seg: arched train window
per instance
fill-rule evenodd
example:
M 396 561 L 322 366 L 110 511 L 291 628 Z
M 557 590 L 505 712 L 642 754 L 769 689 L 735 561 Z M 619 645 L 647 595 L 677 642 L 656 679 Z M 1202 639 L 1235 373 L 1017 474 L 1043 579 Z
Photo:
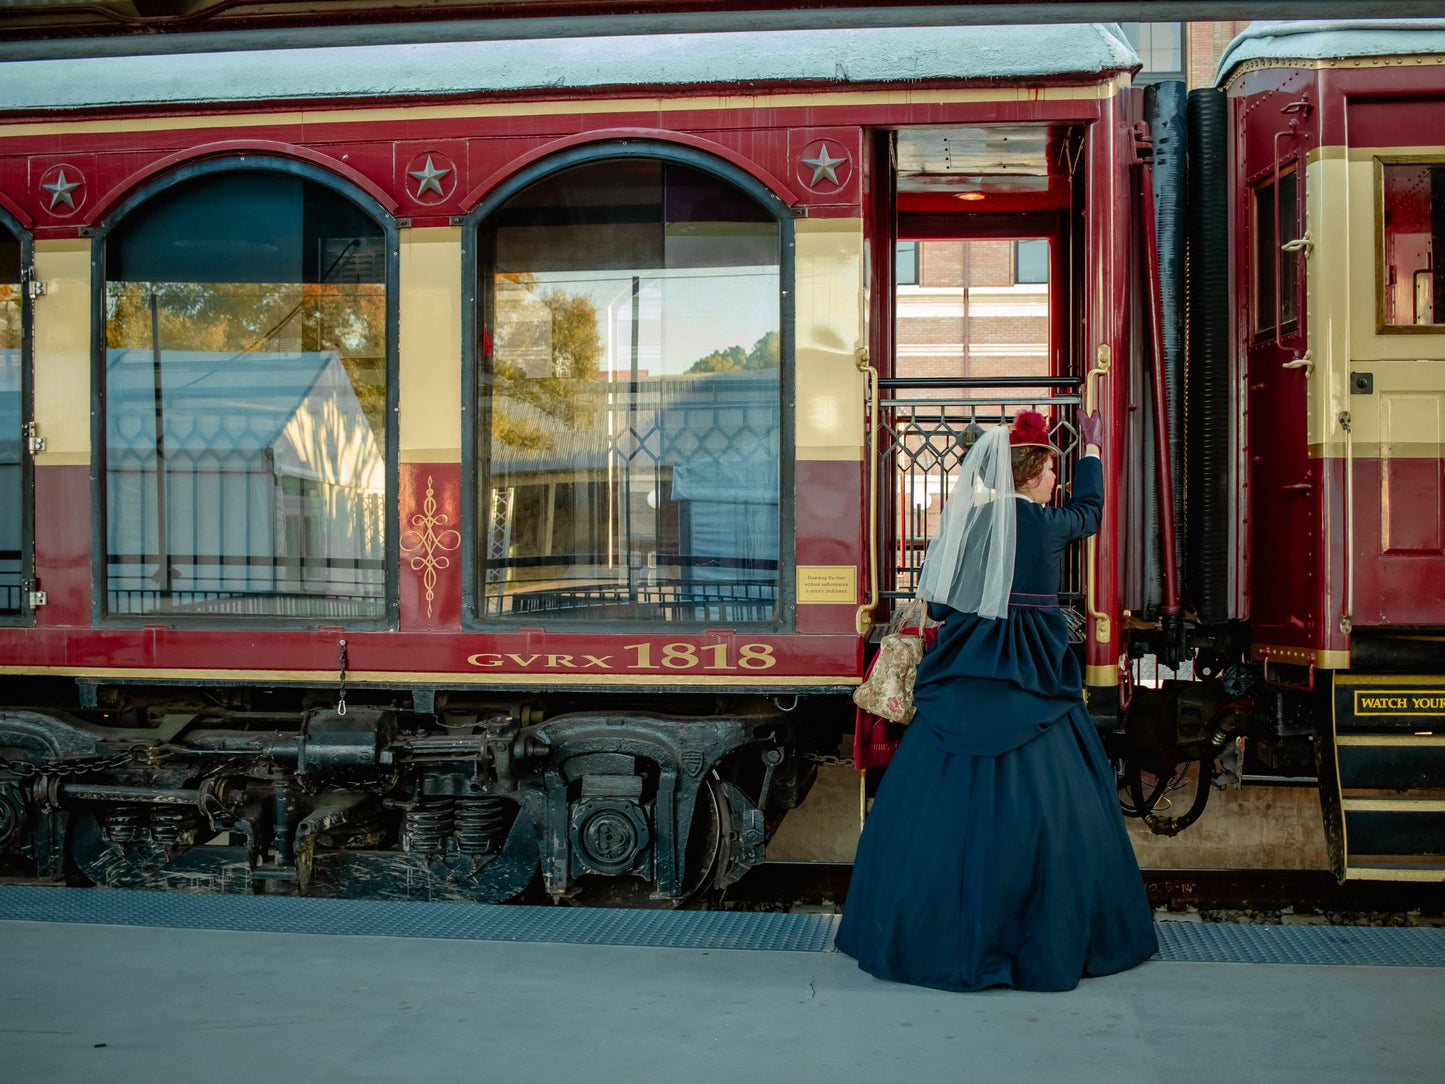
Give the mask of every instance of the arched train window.
M 105 238 L 105 599 L 109 614 L 377 619 L 387 614 L 387 252 L 384 229 L 357 205 L 321 183 L 276 170 L 212 171 L 172 185 L 129 212 Z
M 782 225 L 772 211 L 744 190 L 710 171 L 673 161 L 635 157 L 592 159 L 546 175 L 508 198 L 481 222 L 482 354 L 478 368 L 478 594 L 482 616 L 497 619 L 772 621 L 777 615 L 780 574 L 780 457 L 784 350 Z

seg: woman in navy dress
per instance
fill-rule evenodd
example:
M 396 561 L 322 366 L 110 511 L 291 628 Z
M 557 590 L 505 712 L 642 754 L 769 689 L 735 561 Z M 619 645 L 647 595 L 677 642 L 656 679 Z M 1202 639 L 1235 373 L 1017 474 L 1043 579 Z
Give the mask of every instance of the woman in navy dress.
M 1119 808 L 1114 773 L 1083 701 L 1080 664 L 1068 644 L 1068 624 L 1057 604 L 1061 559 L 1067 546 L 1097 531 L 1104 501 L 1096 416 L 1080 418 L 1087 454 L 1078 461 L 1071 499 L 1051 508 L 1054 452 L 1042 416 L 1027 411 L 1017 419 L 1010 438 L 1000 429 L 971 448 L 962 473 L 977 492 L 983 490 L 969 466 L 987 442 L 1011 474 L 983 499 L 961 498 L 975 512 L 999 495 L 1015 510 L 1006 531 L 1000 519 L 962 538 L 950 531 L 948 561 L 971 569 L 965 580 L 982 580 L 980 537 L 1001 543 L 1009 552 L 983 561 L 1006 572 L 998 603 L 978 602 L 978 586 L 957 607 L 930 600 L 929 613 L 943 624 L 917 670 L 915 714 L 879 787 L 861 837 L 836 946 L 878 977 L 949 990 L 971 990 L 1000 985 L 1029 990 L 1069 990 L 1083 978 L 1132 968 L 1158 951 L 1151 911 Z M 939 580 L 925 565 L 919 594 L 936 599 L 925 587 Z M 944 523 L 929 550 L 933 557 L 946 531 Z

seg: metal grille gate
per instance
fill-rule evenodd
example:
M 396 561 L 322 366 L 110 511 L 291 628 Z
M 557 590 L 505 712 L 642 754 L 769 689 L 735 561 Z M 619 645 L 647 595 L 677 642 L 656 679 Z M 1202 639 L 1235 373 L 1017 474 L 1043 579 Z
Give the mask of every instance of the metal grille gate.
M 1052 442 L 1064 452 L 1057 465 L 1059 490 L 1067 491 L 1080 448 L 1075 419 L 1082 381 L 1074 377 L 1019 376 L 987 378 L 896 377 L 879 379 L 878 432 L 879 479 L 883 480 L 880 514 L 884 519 L 880 533 L 884 599 L 905 599 L 913 596 L 922 562 L 943 504 L 958 476 L 960 464 L 969 447 L 992 426 L 1011 423 L 1020 411 L 1037 410 L 1047 418 Z M 1069 603 L 1083 599 L 1082 547 L 1067 559 L 1060 600 Z

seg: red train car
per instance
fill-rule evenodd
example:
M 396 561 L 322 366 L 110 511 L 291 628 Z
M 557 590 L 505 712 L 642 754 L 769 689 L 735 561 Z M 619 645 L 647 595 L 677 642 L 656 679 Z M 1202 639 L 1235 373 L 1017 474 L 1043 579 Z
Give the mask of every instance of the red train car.
M 1234 267 L 1233 373 L 1239 400 L 1235 426 L 1245 437 L 1237 463 L 1242 533 L 1233 606 L 1249 619 L 1249 656 L 1259 664 L 1279 713 L 1314 736 L 1332 864 L 1341 877 L 1440 880 L 1445 849 L 1441 721 L 1445 584 L 1445 444 L 1440 422 L 1445 384 L 1445 309 L 1436 259 L 1445 208 L 1445 125 L 1439 113 L 1445 89 L 1445 26 L 1421 20 L 1407 24 L 1265 24 L 1237 38 L 1220 63 L 1230 122 L 1230 225 Z
M 853 725 L 849 698 L 891 599 L 908 596 L 929 525 L 971 430 L 1038 407 L 1072 451 L 1074 408 L 1098 405 L 1109 422 L 1109 509 L 1098 539 L 1071 560 L 1091 704 L 1116 748 L 1134 812 L 1152 817 L 1151 784 L 1247 735 L 1278 772 L 1314 775 L 1313 751 L 1331 751 L 1330 690 L 1398 687 L 1338 654 L 1338 595 L 1315 570 L 1344 568 L 1328 547 L 1273 573 L 1275 529 L 1339 537 L 1322 478 L 1284 510 L 1260 504 L 1296 459 L 1316 468 L 1341 458 L 1329 440 L 1298 446 L 1325 400 L 1251 402 L 1345 364 L 1313 341 L 1323 240 L 1293 246 L 1270 287 L 1250 263 L 1234 267 L 1249 303 L 1212 302 L 1254 316 L 1261 296 L 1312 298 L 1199 363 L 1171 290 L 1184 267 L 1166 179 L 1183 128 L 1129 86 L 1137 60 L 1116 29 L 1100 25 L 471 41 L 50 59 L 0 65 L 0 276 L 3 301 L 4 612 L 0 617 L 0 851 L 13 874 L 121 885 L 503 901 L 536 883 L 556 898 L 686 900 L 742 877 Z M 948 301 L 904 288 L 915 242 L 1034 244 L 1050 286 L 987 298 L 1001 320 L 1026 311 L 1041 345 L 939 374 L 904 330 Z M 1214 97 L 1216 169 L 1229 160 L 1234 229 L 1259 238 L 1261 207 L 1285 223 L 1294 147 L 1312 205 L 1346 160 L 1255 133 L 1255 111 Z M 1195 665 L 1192 679 L 1147 686 L 1134 677 L 1140 655 Z M 1271 65 L 1265 52 L 1238 67 L 1227 101 L 1247 101 Z M 1315 375 L 1275 366 L 1295 346 L 1310 345 Z M 1374 622 L 1428 628 L 1440 607 Z M 1421 660 L 1406 685 L 1438 687 L 1438 666 Z M 1258 197 L 1261 138 L 1280 156 Z M 1370 61 L 1337 62 L 1367 83 Z M 1390 401 L 1423 418 L 1420 396 Z
M 1439 735 L 1445 613 L 1445 446 L 1438 423 L 1442 401 L 1434 252 L 1440 229 L 1441 125 L 1434 116 L 1445 88 L 1445 25 L 1415 21 L 1259 24 L 1235 39 L 1220 61 L 1218 91 L 1153 88 L 1144 96 L 1141 134 L 1154 149 L 1141 182 L 1141 226 L 1152 238 L 1140 331 L 1150 339 L 1131 385 L 1126 529 L 1120 541 L 1130 633 L 1120 698 L 1126 807 L 1159 833 L 1172 836 L 1199 818 L 1212 788 L 1198 785 L 1189 811 L 1167 818 L 1153 809 L 1177 763 L 1198 758 L 1198 779 L 1317 780 L 1328 864 L 1340 878 L 1435 881 L 1445 878 L 1445 736 Z M 1133 689 L 1133 658 L 1152 657 L 1189 671 Z
M 1058 344 L 1056 375 L 1079 383 L 1084 361 L 1122 347 L 1124 279 L 1108 255 L 1125 237 L 1118 114 L 1135 56 L 1112 29 L 1055 27 L 1028 34 L 978 29 L 589 38 L 45 60 L 7 67 L 0 163 L 14 321 L 12 507 L 34 509 L 14 538 L 11 604 L 0 647 L 15 709 L 5 713 L 7 851 L 40 878 L 74 871 L 103 883 L 508 899 L 537 875 L 552 895 L 623 885 L 673 901 L 732 881 L 761 857 L 767 835 L 810 783 L 810 753 L 835 753 L 881 585 L 871 514 L 870 358 L 885 357 L 894 214 L 940 207 L 963 225 L 961 191 L 991 191 L 1003 209 L 1045 225 L 1082 273 L 1056 320 L 1078 341 Z M 912 137 L 909 163 L 892 163 L 898 132 Z

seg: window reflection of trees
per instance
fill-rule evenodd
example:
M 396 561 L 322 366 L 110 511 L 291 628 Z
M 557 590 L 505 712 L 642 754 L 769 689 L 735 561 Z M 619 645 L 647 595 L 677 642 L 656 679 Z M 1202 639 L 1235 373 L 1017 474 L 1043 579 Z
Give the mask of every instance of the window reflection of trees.
M 169 272 L 177 278 L 121 277 L 106 283 L 107 602 L 111 612 L 380 618 L 385 612 L 386 287 L 379 227 L 351 237 L 326 231 L 326 219 L 346 218 L 329 205 L 345 201 L 297 179 L 281 178 L 265 198 L 301 209 L 280 219 L 273 234 L 238 239 L 223 226 L 199 237 L 174 227 L 201 221 L 196 214 L 153 215 L 117 239 L 119 270 Z M 182 211 L 207 196 L 203 186 L 180 196 Z M 213 205 L 210 212 L 224 222 L 227 208 Z
M 725 183 L 699 171 L 653 162 L 630 162 L 621 185 L 617 163 L 580 167 L 541 182 L 498 210 L 482 247 L 494 254 L 490 344 L 482 385 L 482 415 L 489 425 L 488 481 L 482 492 L 486 612 L 497 617 L 544 612 L 597 619 L 767 620 L 776 607 L 779 545 L 780 311 L 779 228 L 769 213 Z

